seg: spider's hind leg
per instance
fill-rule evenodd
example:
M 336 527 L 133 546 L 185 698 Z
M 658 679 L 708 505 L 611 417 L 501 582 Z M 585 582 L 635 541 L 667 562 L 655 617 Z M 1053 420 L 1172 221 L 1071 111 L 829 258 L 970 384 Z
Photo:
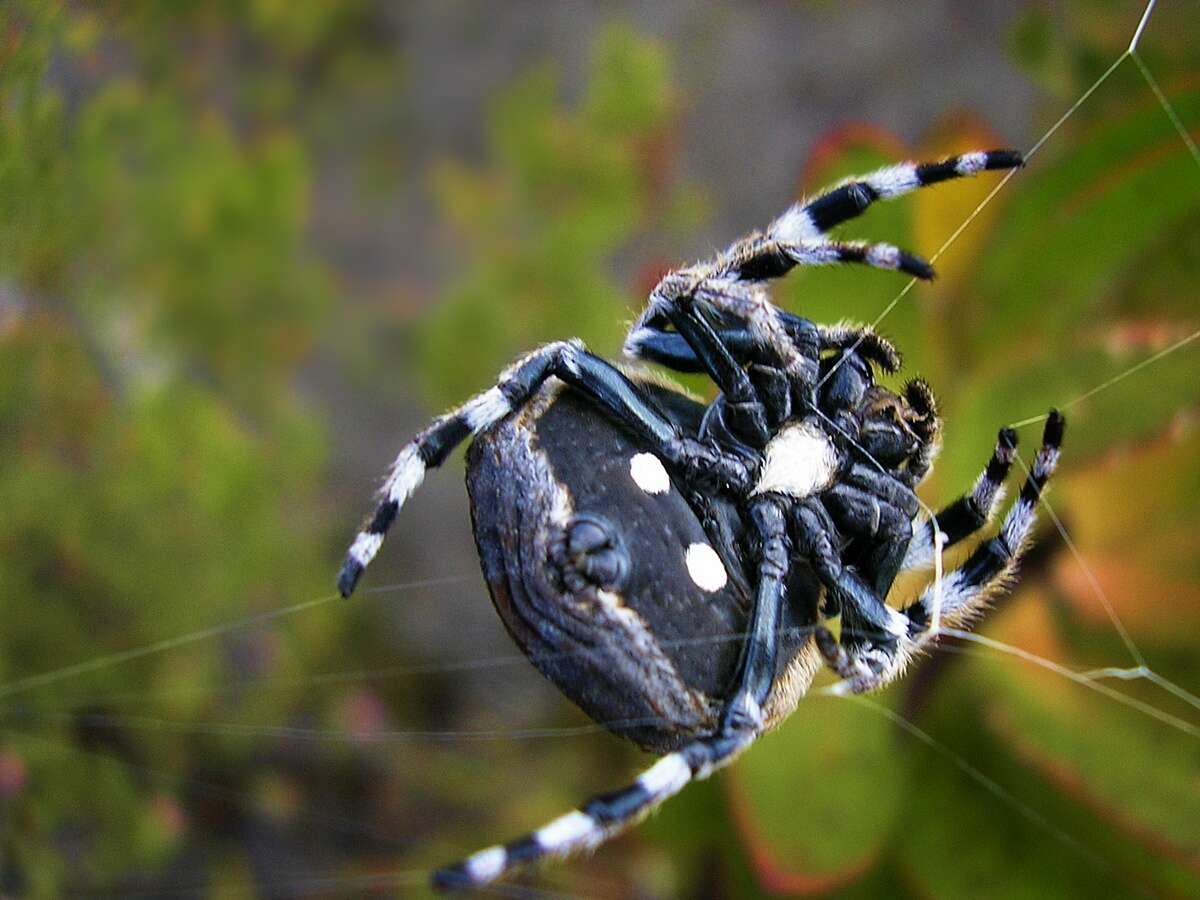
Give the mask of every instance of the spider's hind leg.
M 638 436 L 687 479 L 717 483 L 735 491 L 748 491 L 754 477 L 745 460 L 681 434 L 677 426 L 643 396 L 642 392 L 614 366 L 588 352 L 580 341 L 553 342 L 531 353 L 505 371 L 496 385 L 432 423 L 401 450 L 380 492 L 379 503 L 347 552 L 338 580 L 338 587 L 343 596 L 351 595 L 363 571 L 376 554 L 400 507 L 422 482 L 427 468 L 440 466 L 456 446 L 491 427 L 532 398 L 548 378 L 554 376 L 573 386 Z
M 433 874 L 433 886 L 439 890 L 477 888 L 492 883 L 517 868 L 549 858 L 566 856 L 579 851 L 592 849 L 638 822 L 659 805 L 682 790 L 692 780 L 702 779 L 730 762 L 759 736 L 755 730 L 744 730 L 696 740 L 662 757 L 628 786 L 590 799 L 579 808 L 514 841 L 484 849 L 462 861 L 439 869 Z

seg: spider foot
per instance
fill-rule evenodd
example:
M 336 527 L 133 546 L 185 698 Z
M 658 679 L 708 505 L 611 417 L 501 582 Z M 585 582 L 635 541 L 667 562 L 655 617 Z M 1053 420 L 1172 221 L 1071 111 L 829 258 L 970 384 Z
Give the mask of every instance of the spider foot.
M 620 587 L 628 573 L 629 559 L 614 530 L 608 522 L 596 516 L 581 514 L 574 517 L 550 547 L 550 559 L 565 588 L 576 594 L 590 587 L 611 591 Z
M 879 683 L 880 673 L 887 667 L 888 655 L 884 649 L 871 649 L 850 654 L 827 627 L 821 625 L 816 627 L 814 637 L 818 649 L 827 664 L 842 681 L 844 687 L 834 686 L 836 693 L 861 693 L 871 689 Z

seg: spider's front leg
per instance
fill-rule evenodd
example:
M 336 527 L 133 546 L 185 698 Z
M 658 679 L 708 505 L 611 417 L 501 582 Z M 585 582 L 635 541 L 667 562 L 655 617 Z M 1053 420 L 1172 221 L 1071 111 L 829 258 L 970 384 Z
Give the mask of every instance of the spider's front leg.
M 1056 411 L 1051 411 L 1046 423 L 1042 443 L 1016 502 L 1005 518 L 997 535 L 979 546 L 962 565 L 926 589 L 914 603 L 902 611 L 887 610 L 892 617 L 897 639 L 889 646 L 873 642 L 864 646 L 841 642 L 827 629 L 820 626 L 815 634 L 817 645 L 828 663 L 843 679 L 842 692 L 860 693 L 880 688 L 899 676 L 912 656 L 934 635 L 935 624 L 966 625 L 983 612 L 994 593 L 1010 581 L 1028 544 L 1036 518 L 1036 507 L 1044 487 L 1057 465 L 1066 420 Z M 1002 431 L 997 453 L 1000 462 L 981 478 L 997 485 L 993 479 L 1006 464 L 1000 450 L 1011 450 L 1009 435 Z M 854 583 L 853 572 L 837 584 L 841 586 Z M 851 603 L 860 600 L 850 590 Z M 994 498 L 995 487 L 987 489 Z

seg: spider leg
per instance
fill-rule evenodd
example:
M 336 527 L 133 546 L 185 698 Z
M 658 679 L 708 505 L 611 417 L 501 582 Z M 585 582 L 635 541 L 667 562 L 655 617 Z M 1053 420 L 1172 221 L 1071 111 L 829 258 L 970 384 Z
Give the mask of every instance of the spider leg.
M 791 501 L 779 495 L 759 495 L 749 509 L 749 517 L 754 528 L 758 545 L 757 588 L 749 625 L 738 666 L 738 676 L 722 718 L 722 731 L 760 730 L 763 724 L 762 706 L 770 692 L 775 676 L 781 613 L 786 599 L 786 586 L 791 550 L 786 511 Z
M 678 332 L 692 348 L 708 373 L 721 390 L 735 431 L 746 436 L 751 444 L 761 447 L 767 443 L 770 434 L 766 407 L 743 365 L 731 352 L 690 296 L 666 294 L 670 297 L 665 308 L 666 314 Z
M 468 438 L 487 429 L 529 400 L 549 377 L 555 376 L 576 388 L 642 438 L 687 479 L 743 493 L 750 489 L 754 476 L 743 459 L 681 434 L 673 423 L 651 404 L 631 381 L 609 363 L 587 352 L 580 341 L 551 343 L 527 355 L 504 372 L 496 385 L 440 418 L 405 445 L 396 458 L 380 492 L 380 500 L 372 517 L 367 521 L 349 549 L 338 578 L 338 587 L 343 596 L 350 596 L 364 570 L 376 554 L 400 507 L 421 484 L 427 469 L 441 465 L 453 449 Z
M 769 235 L 742 239 L 709 265 L 716 277 L 734 275 L 738 280 L 753 282 L 782 277 L 797 266 L 822 266 L 848 263 L 901 272 L 927 281 L 935 276 L 928 261 L 888 243 L 848 242 L 820 238 L 792 240 Z
M 779 239 L 797 241 L 818 239 L 834 227 L 858 216 L 877 200 L 890 199 L 942 181 L 973 175 L 986 170 L 1012 169 L 1023 165 L 1022 155 L 1013 149 L 968 153 L 934 162 L 906 163 L 883 168 L 867 175 L 856 177 L 822 193 L 807 202 L 795 204 L 770 226 L 768 234 Z
M 847 536 L 859 538 L 867 542 L 867 548 L 861 559 L 862 568 L 873 575 L 872 588 L 879 597 L 886 597 L 904 558 L 912 535 L 912 523 L 916 510 L 911 512 L 888 497 L 887 492 L 842 481 L 822 494 L 822 500 L 841 532 Z M 874 473 L 879 484 L 901 484 L 889 476 Z
M 943 547 L 951 546 L 970 536 L 987 524 L 1004 498 L 1003 483 L 1008 474 L 1015 456 L 1018 439 L 1015 430 L 1005 427 L 999 433 L 992 456 L 971 490 L 938 512 L 933 520 L 926 520 L 918 526 L 910 542 L 901 567 L 901 572 L 927 568 L 933 565 L 935 550 L 935 521 L 944 536 Z
M 592 849 L 638 822 L 656 807 L 679 792 L 691 781 L 703 779 L 730 762 L 758 737 L 757 730 L 744 730 L 724 733 L 690 742 L 677 751 L 666 754 L 628 786 L 592 798 L 573 811 L 514 841 L 482 850 L 462 861 L 439 869 L 433 875 L 434 889 L 443 890 L 479 887 L 492 883 L 518 867 L 551 857 L 562 857 L 578 851 Z
M 889 341 L 866 326 L 843 324 L 831 326 L 819 325 L 780 309 L 779 318 L 785 330 L 794 341 L 814 343 L 822 350 L 851 350 L 889 374 L 900 370 L 902 361 L 899 353 Z M 634 326 L 626 339 L 624 351 L 628 357 L 659 363 L 680 372 L 697 373 L 705 371 L 704 365 L 689 342 L 678 332 L 665 330 L 665 317 L 646 314 Z M 771 362 L 764 354 L 764 348 L 747 327 L 717 329 L 718 338 L 739 363 Z
M 868 326 L 844 323 L 833 325 L 817 325 L 821 349 L 831 349 L 843 351 L 853 351 L 877 365 L 885 372 L 891 374 L 899 371 L 903 361 L 898 350 L 885 338 L 877 334 Z
M 845 680 L 842 691 L 859 693 L 879 688 L 898 677 L 912 657 L 933 634 L 935 615 L 939 622 L 954 626 L 967 625 L 986 608 L 992 596 L 1009 582 L 1026 547 L 1036 519 L 1036 507 L 1045 484 L 1056 467 L 1066 421 L 1057 411 L 1052 411 L 1046 423 L 1043 441 L 1016 502 L 1007 514 L 997 535 L 977 548 L 961 567 L 947 574 L 939 584 L 930 585 L 915 602 L 895 615 L 907 621 L 906 633 L 890 653 L 874 646 L 866 657 L 840 645 L 827 629 L 819 627 L 816 634 L 817 645 L 828 662 Z
M 796 554 L 808 562 L 827 591 L 825 607 L 844 617 L 848 630 L 854 634 L 856 642 L 886 647 L 895 645 L 907 631 L 907 622 L 901 614 L 887 606 L 882 599 L 853 568 L 844 564 L 841 555 L 841 537 L 829 513 L 818 498 L 808 498 L 792 508 L 791 531 Z

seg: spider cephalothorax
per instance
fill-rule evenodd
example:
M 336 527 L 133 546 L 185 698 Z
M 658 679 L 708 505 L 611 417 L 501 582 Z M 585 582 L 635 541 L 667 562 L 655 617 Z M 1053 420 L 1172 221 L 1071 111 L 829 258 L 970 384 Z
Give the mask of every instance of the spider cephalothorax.
M 935 182 L 1022 164 L 1013 150 L 969 153 L 934 163 L 898 165 L 852 180 L 790 209 L 763 232 L 743 239 L 715 259 L 670 273 L 656 286 L 625 341 L 626 356 L 712 377 L 719 392 L 707 405 L 640 371 L 623 371 L 572 340 L 543 346 L 512 365 L 491 388 L 435 422 L 401 451 L 383 488 L 379 506 L 348 552 L 338 584 L 348 596 L 406 498 L 457 444 L 474 435 L 466 466 L 474 528 L 486 582 L 505 626 L 534 664 L 593 719 L 663 757 L 628 787 L 599 797 L 520 840 L 487 849 L 435 875 L 440 887 L 484 885 L 519 864 L 596 845 L 676 792 L 726 763 L 792 711 L 823 661 L 841 677 L 844 691 L 869 691 L 895 679 L 939 623 L 966 624 L 1009 579 L 1031 531 L 1040 490 L 1056 465 L 1064 420 L 1052 411 L 1027 480 L 998 533 L 902 611 L 883 602 L 899 572 L 930 567 L 940 550 L 979 531 L 994 513 L 1015 452 L 1015 433 L 1001 429 L 992 457 L 970 492 L 931 517 L 913 492 L 931 468 L 940 428 L 932 393 L 920 379 L 894 393 L 876 380 L 900 370 L 900 356 L 886 340 L 861 326 L 817 324 L 774 307 L 764 284 L 797 266 L 851 262 L 932 278 L 929 263 L 889 245 L 837 242 L 825 234 L 873 203 Z

